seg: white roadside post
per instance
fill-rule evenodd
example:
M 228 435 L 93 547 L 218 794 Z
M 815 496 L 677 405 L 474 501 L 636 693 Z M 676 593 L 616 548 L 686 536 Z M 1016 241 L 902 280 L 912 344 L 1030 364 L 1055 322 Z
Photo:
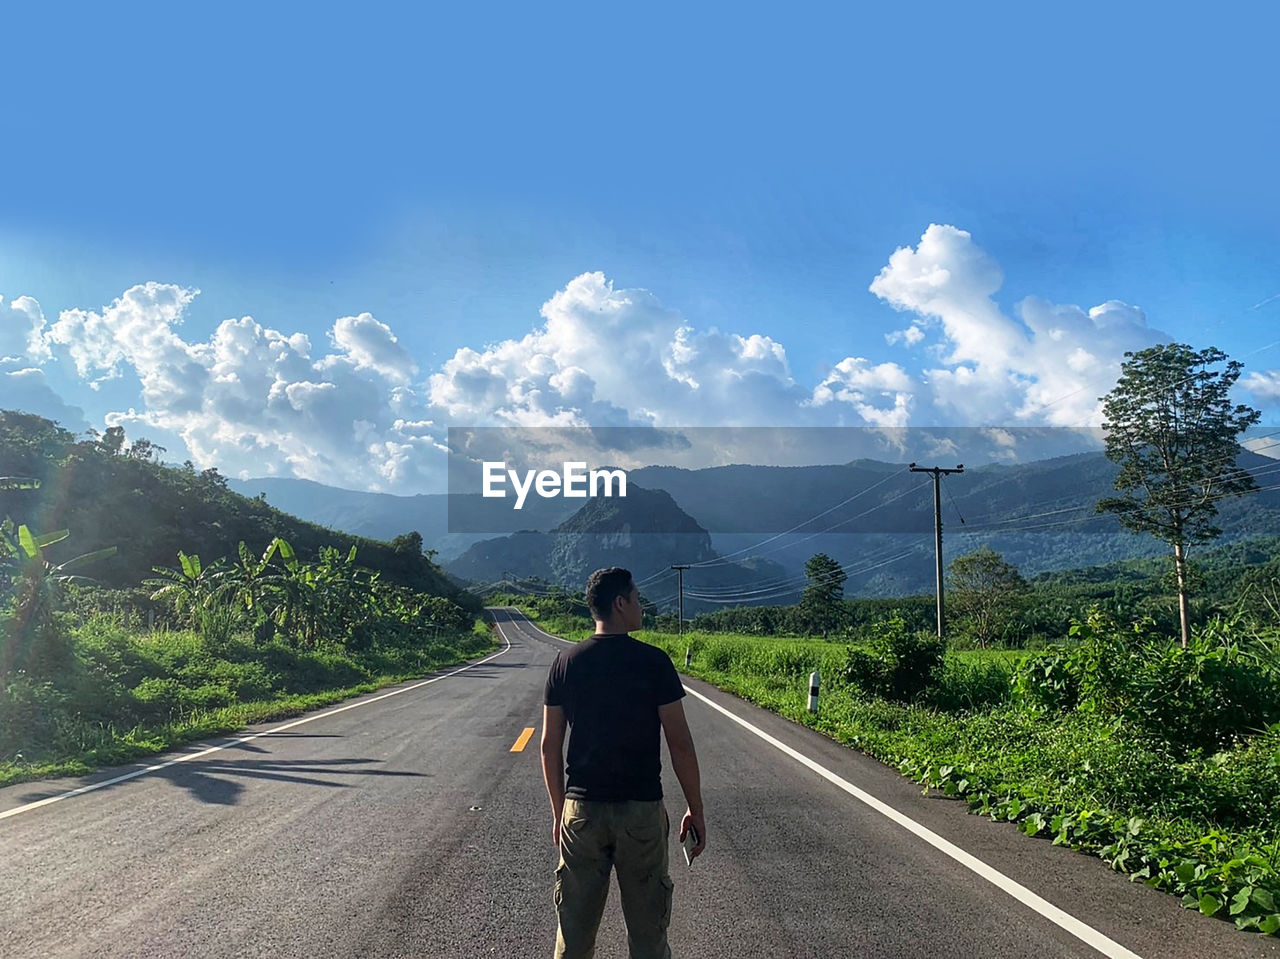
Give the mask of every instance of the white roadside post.
M 819 685 L 819 673 L 815 671 L 810 674 L 809 685 L 808 711 L 812 712 L 816 712 L 818 707 Z

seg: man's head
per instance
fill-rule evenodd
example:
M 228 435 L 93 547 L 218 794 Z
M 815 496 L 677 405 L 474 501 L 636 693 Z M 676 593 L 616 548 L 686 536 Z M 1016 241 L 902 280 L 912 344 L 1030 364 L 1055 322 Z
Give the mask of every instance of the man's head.
M 642 621 L 642 605 L 630 571 L 624 568 L 612 567 L 592 572 L 586 584 L 586 600 L 599 631 L 612 632 L 627 632 L 640 628 Z

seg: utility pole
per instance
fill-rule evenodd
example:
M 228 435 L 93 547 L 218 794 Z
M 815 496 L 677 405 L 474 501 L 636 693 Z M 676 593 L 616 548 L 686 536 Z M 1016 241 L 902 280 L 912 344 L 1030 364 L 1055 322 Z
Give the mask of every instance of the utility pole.
M 933 477 L 935 513 L 936 564 L 937 586 L 937 636 L 942 639 L 944 632 L 944 583 L 942 549 L 942 525 L 940 501 L 940 476 L 946 474 L 963 473 L 963 465 L 959 464 L 953 469 L 934 467 L 918 467 L 914 462 L 908 465 L 911 472 L 931 473 Z
M 683 572 L 691 567 L 688 565 L 672 565 L 670 568 L 677 571 L 678 577 L 678 636 L 682 641 L 683 633 Z

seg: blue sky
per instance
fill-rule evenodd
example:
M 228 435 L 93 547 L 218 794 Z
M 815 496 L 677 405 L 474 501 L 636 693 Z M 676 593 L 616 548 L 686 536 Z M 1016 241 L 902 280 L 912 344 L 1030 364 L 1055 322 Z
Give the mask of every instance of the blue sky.
M 413 493 L 439 487 L 443 463 L 437 447 L 449 425 L 1096 425 L 1096 397 L 1114 382 L 1122 352 L 1170 339 L 1219 347 L 1247 365 L 1238 394 L 1280 427 L 1280 191 L 1272 42 L 1279 17 L 1262 4 L 1238 4 L 1216 13 L 1076 4 L 1050 12 L 1021 5 L 922 5 L 899 11 L 796 3 L 781 9 L 497 5 L 466 11 L 306 7 L 25 11 L 6 17 L 4 191 L 0 207 L 0 403 L 56 416 L 73 430 L 117 424 L 228 475 L 296 475 L 344 486 Z

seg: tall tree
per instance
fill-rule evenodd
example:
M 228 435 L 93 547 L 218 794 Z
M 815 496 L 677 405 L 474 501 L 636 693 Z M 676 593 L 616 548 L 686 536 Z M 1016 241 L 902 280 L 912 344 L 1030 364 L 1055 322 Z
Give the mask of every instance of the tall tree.
M 1177 342 L 1126 354 L 1119 381 L 1103 400 L 1106 456 L 1121 467 L 1114 486 L 1123 495 L 1101 499 L 1096 510 L 1116 513 L 1122 525 L 1131 530 L 1149 533 L 1172 545 L 1178 590 L 1182 645 L 1186 646 L 1190 637 L 1187 555 L 1189 546 L 1215 539 L 1222 531 L 1213 525 L 1219 499 L 1256 489 L 1252 476 L 1237 466 L 1239 434 L 1260 420 L 1261 412 L 1231 402 L 1229 392 L 1241 373 L 1242 363 L 1227 361 L 1227 355 L 1213 346 L 1199 351 Z
M 984 648 L 1002 633 L 1013 617 L 1028 589 L 1028 585 L 1016 567 L 1005 560 L 1001 555 L 987 547 L 982 547 L 974 552 L 958 557 L 950 565 L 952 601 L 957 612 L 969 625 L 974 636 Z
M 805 572 L 809 581 L 802 594 L 801 607 L 810 623 L 826 636 L 831 629 L 838 625 L 842 612 L 843 593 L 847 575 L 839 563 L 827 554 L 819 553 L 810 558 L 805 565 Z

